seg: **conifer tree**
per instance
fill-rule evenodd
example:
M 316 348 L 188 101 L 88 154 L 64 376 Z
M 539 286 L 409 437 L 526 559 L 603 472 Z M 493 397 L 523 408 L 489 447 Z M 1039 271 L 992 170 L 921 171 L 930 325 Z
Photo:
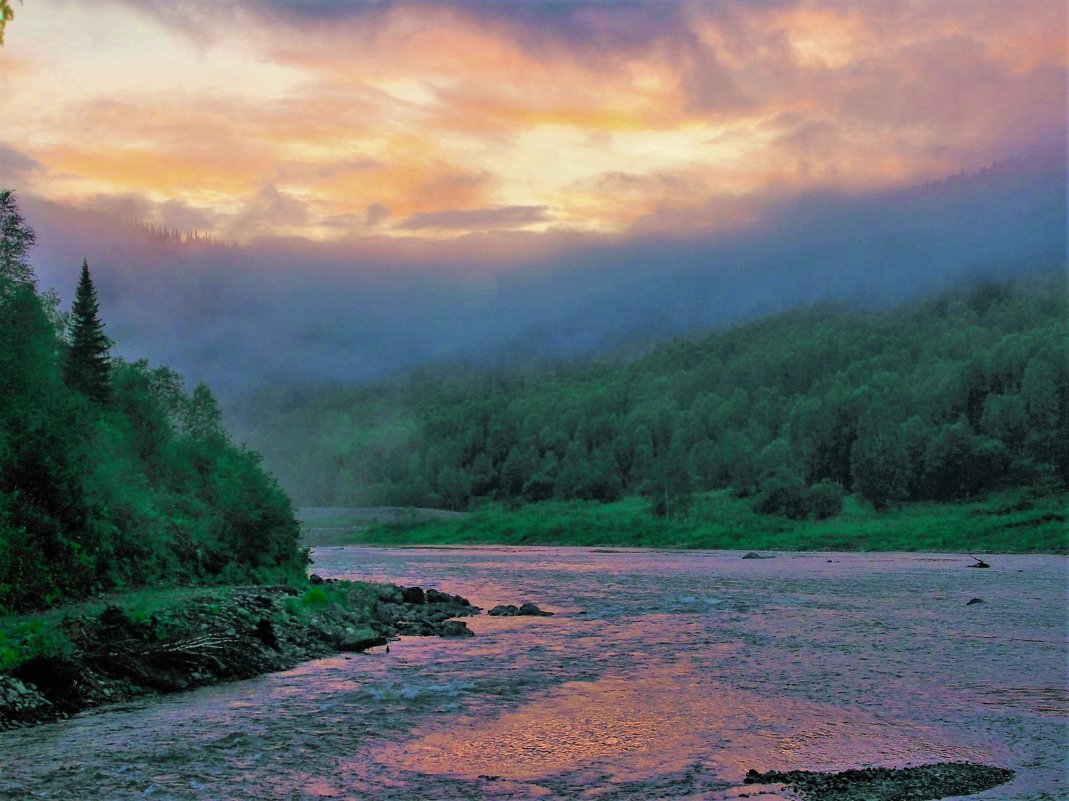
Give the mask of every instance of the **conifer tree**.
M 0 190 L 0 301 L 18 287 L 36 288 L 36 282 L 28 260 L 28 252 L 37 239 L 35 233 L 24 220 L 18 207 L 14 193 L 9 190 Z
M 70 341 L 65 368 L 65 378 L 67 385 L 99 403 L 106 403 L 111 397 L 111 365 L 110 352 L 111 342 L 104 333 L 103 324 L 98 317 L 99 305 L 87 263 L 83 261 L 82 271 L 71 312 L 70 329 Z

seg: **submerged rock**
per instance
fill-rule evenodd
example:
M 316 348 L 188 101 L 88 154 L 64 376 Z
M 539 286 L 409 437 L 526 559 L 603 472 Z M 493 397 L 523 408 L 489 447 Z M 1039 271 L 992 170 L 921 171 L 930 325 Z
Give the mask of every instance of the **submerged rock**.
M 1008 782 L 1015 774 L 1013 770 L 967 762 L 943 763 L 896 769 L 886 768 L 868 768 L 835 773 L 802 771 L 769 771 L 763 774 L 751 768 L 743 781 L 747 784 L 785 783 L 801 794 L 801 798 L 822 801 L 899 801 L 904 798 L 913 801 L 927 801 L 976 793 Z
M 775 558 L 774 555 L 762 555 L 755 552 L 749 552 L 740 558 L 745 559 L 768 559 Z
M 551 616 L 555 613 L 549 611 L 543 610 L 533 603 L 523 603 L 519 609 L 519 614 L 523 616 Z
M 977 604 L 984 603 L 983 599 L 974 597 L 967 602 L 966 605 L 972 605 Z
M 518 607 L 512 604 L 496 606 L 488 612 L 489 615 L 496 616 L 551 616 L 555 613 L 549 611 L 543 610 L 533 603 L 525 603 Z

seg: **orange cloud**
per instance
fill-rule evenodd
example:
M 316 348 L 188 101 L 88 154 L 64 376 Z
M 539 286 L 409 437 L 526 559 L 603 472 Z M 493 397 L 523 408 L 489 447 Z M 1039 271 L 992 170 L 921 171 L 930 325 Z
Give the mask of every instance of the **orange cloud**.
M 37 69 L 19 73 L 17 90 L 0 101 L 0 141 L 44 166 L 34 176 L 34 189 L 47 197 L 72 199 L 129 194 L 184 204 L 213 220 L 216 232 L 245 238 L 276 229 L 317 238 L 366 236 L 438 238 L 499 229 L 503 225 L 612 233 L 665 220 L 704 229 L 750 218 L 734 211 L 711 221 L 703 209 L 751 207 L 730 199 L 818 187 L 863 188 L 895 186 L 976 167 L 1065 137 L 1065 8 L 1058 0 L 1022 0 L 1008 13 L 1004 0 L 944 0 L 921 3 L 674 3 L 637 7 L 576 4 L 550 14 L 534 6 L 399 4 L 328 16 L 283 0 L 267 4 L 230 3 L 102 4 L 90 14 L 72 4 L 39 0 L 0 55 L 3 69 L 52 56 Z M 137 29 L 136 47 L 114 32 Z M 515 212 L 500 209 L 546 209 L 545 216 Z M 445 225 L 405 225 L 412 220 L 447 221 Z M 191 39 L 191 18 L 201 19 L 200 34 Z

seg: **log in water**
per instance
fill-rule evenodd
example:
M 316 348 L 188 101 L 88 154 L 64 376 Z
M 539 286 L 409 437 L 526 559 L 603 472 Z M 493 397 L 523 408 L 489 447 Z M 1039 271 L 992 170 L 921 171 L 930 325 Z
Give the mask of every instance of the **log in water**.
M 970 570 L 968 557 L 894 554 L 781 554 L 776 559 L 742 560 L 739 553 L 597 552 L 580 548 L 328 549 L 315 552 L 315 569 L 320 575 L 436 586 L 486 608 L 532 601 L 555 616 L 470 617 L 475 639 L 404 638 L 390 649 L 310 662 L 286 673 L 88 713 L 69 721 L 0 734 L 0 799 L 529 799 L 726 799 L 766 790 L 765 799 L 790 797 L 783 786 L 744 784 L 747 771 L 833 771 L 966 761 L 1013 769 L 1012 781 L 969 798 L 1031 801 L 1069 797 L 1069 783 L 1061 772 L 1069 721 L 1066 687 L 1066 559 L 1052 556 L 987 557 L 991 570 Z

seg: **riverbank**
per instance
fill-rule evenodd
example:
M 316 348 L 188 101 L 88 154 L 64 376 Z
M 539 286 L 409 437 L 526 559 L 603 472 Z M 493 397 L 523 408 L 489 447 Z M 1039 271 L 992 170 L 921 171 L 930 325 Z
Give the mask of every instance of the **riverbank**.
M 462 518 L 371 523 L 348 521 L 342 515 L 331 521 L 331 544 L 416 545 L 454 544 L 551 545 L 666 548 L 812 551 L 902 551 L 1069 554 L 1066 511 L 1069 501 L 1067 493 L 1037 494 L 1020 491 L 1000 493 L 978 501 L 956 504 L 917 503 L 880 512 L 848 495 L 841 513 L 824 520 L 796 520 L 754 512 L 751 499 L 739 499 L 725 491 L 699 495 L 687 516 L 671 520 L 653 517 L 644 498 L 627 498 L 612 504 L 546 501 L 512 509 L 499 505 L 486 506 Z
M 302 590 L 284 586 L 196 588 L 136 592 L 25 616 L 0 618 L 0 730 L 66 717 L 86 709 L 156 693 L 168 693 L 288 669 L 304 661 L 343 651 L 361 651 L 386 644 L 400 634 L 454 637 L 472 636 L 465 623 L 455 619 L 481 611 L 461 597 L 415 587 L 319 580 Z

